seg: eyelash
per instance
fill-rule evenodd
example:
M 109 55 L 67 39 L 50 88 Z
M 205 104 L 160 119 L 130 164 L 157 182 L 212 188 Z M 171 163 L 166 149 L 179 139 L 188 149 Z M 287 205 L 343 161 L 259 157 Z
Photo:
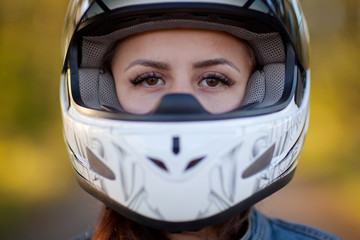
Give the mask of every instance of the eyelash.
M 208 73 L 202 76 L 201 77 L 200 81 L 202 81 L 208 79 L 212 79 L 220 81 L 221 83 L 227 86 L 231 86 L 234 85 L 234 81 L 233 81 L 224 75 L 223 74 L 215 73 Z
M 224 75 L 217 73 L 206 73 L 200 77 L 200 82 L 207 79 L 212 79 L 220 81 L 223 84 L 227 86 L 230 86 L 234 85 L 234 81 L 233 81 Z M 149 72 L 139 75 L 138 75 L 134 78 L 129 80 L 132 85 L 136 86 L 142 83 L 151 78 L 155 78 L 162 79 L 163 77 L 162 75 L 154 72 Z
M 147 80 L 148 79 L 153 78 L 157 78 L 161 79 L 162 77 L 163 76 L 154 72 L 149 72 L 147 73 L 143 73 L 145 74 L 138 75 L 133 79 L 129 79 L 130 83 L 135 86 L 140 84 Z

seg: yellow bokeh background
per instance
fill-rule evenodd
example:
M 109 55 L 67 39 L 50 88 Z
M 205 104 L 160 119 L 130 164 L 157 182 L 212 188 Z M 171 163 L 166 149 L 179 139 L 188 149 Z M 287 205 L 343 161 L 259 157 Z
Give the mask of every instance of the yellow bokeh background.
M 43 219 L 39 221 L 33 211 L 40 211 L 45 205 L 48 212 L 73 196 L 76 183 L 65 149 L 62 134 L 61 116 L 58 97 L 61 62 L 61 49 L 62 29 L 68 2 L 55 0 L 51 1 L 39 0 L 2 0 L 0 11 L 0 186 L 0 239 L 20 239 L 16 233 L 27 228 L 22 226 L 32 222 L 33 236 L 40 236 L 40 232 L 47 230 L 41 227 Z M 360 126 L 360 2 L 356 0 L 300 0 L 307 19 L 311 35 L 311 115 L 309 129 L 303 153 L 293 182 L 283 190 L 258 205 L 259 208 L 270 215 L 315 226 L 338 235 L 345 239 L 360 239 L 360 209 Z M 56 236 L 60 234 L 68 219 L 72 219 L 72 208 L 65 209 L 61 219 L 65 219 L 52 234 Z M 71 206 L 76 208 L 79 203 L 75 200 Z M 79 227 L 78 232 L 85 230 Z M 39 229 L 35 228 L 38 221 Z

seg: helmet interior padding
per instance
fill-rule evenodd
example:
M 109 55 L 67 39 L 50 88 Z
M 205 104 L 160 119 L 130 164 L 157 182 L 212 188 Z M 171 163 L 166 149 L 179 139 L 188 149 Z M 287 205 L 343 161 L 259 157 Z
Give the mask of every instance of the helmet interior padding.
M 79 72 L 79 83 L 80 95 L 83 102 L 88 107 L 95 109 L 100 109 L 107 105 L 113 109 L 122 110 L 117 99 L 114 85 L 114 81 L 110 73 L 103 73 L 103 59 L 106 53 L 112 49 L 117 42 L 132 35 L 144 32 L 164 29 L 179 28 L 202 29 L 226 32 L 240 39 L 247 41 L 258 55 L 258 58 L 263 66 L 263 69 L 255 71 L 250 78 L 248 84 L 244 100 L 241 105 L 255 103 L 260 103 L 259 107 L 269 106 L 277 102 L 281 97 L 283 92 L 285 80 L 285 49 L 281 38 L 278 33 L 254 33 L 242 28 L 216 23 L 184 19 L 174 19 L 155 22 L 148 22 L 117 30 L 106 35 L 98 36 L 83 36 L 81 54 L 81 62 Z

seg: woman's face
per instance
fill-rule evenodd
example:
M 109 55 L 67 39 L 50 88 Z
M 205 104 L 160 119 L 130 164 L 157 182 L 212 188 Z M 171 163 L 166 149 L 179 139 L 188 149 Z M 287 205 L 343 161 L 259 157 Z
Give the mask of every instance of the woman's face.
M 117 96 L 124 110 L 131 113 L 142 114 L 150 112 L 160 101 L 164 95 L 174 93 L 185 93 L 194 95 L 209 113 L 222 113 L 233 110 L 239 106 L 243 98 L 248 79 L 251 73 L 251 69 L 248 52 L 243 42 L 233 36 L 220 32 L 201 30 L 178 29 L 176 30 L 164 30 L 139 34 L 125 39 L 117 45 L 111 67 L 115 82 Z

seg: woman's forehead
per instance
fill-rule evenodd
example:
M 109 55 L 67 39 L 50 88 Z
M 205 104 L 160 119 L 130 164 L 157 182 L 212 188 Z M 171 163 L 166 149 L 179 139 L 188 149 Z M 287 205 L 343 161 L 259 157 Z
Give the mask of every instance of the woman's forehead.
M 246 51 L 244 42 L 237 38 L 229 34 L 218 31 L 191 29 L 171 29 L 167 30 L 161 30 L 142 33 L 131 36 L 119 42 L 115 48 L 116 55 L 123 57 L 130 55 L 135 55 L 148 54 L 154 58 L 169 54 L 175 53 L 178 57 L 182 56 L 190 58 L 205 57 L 220 57 L 216 54 L 223 54 L 229 57 L 233 55 L 239 56 L 245 55 Z M 171 58 L 174 56 L 167 56 Z

